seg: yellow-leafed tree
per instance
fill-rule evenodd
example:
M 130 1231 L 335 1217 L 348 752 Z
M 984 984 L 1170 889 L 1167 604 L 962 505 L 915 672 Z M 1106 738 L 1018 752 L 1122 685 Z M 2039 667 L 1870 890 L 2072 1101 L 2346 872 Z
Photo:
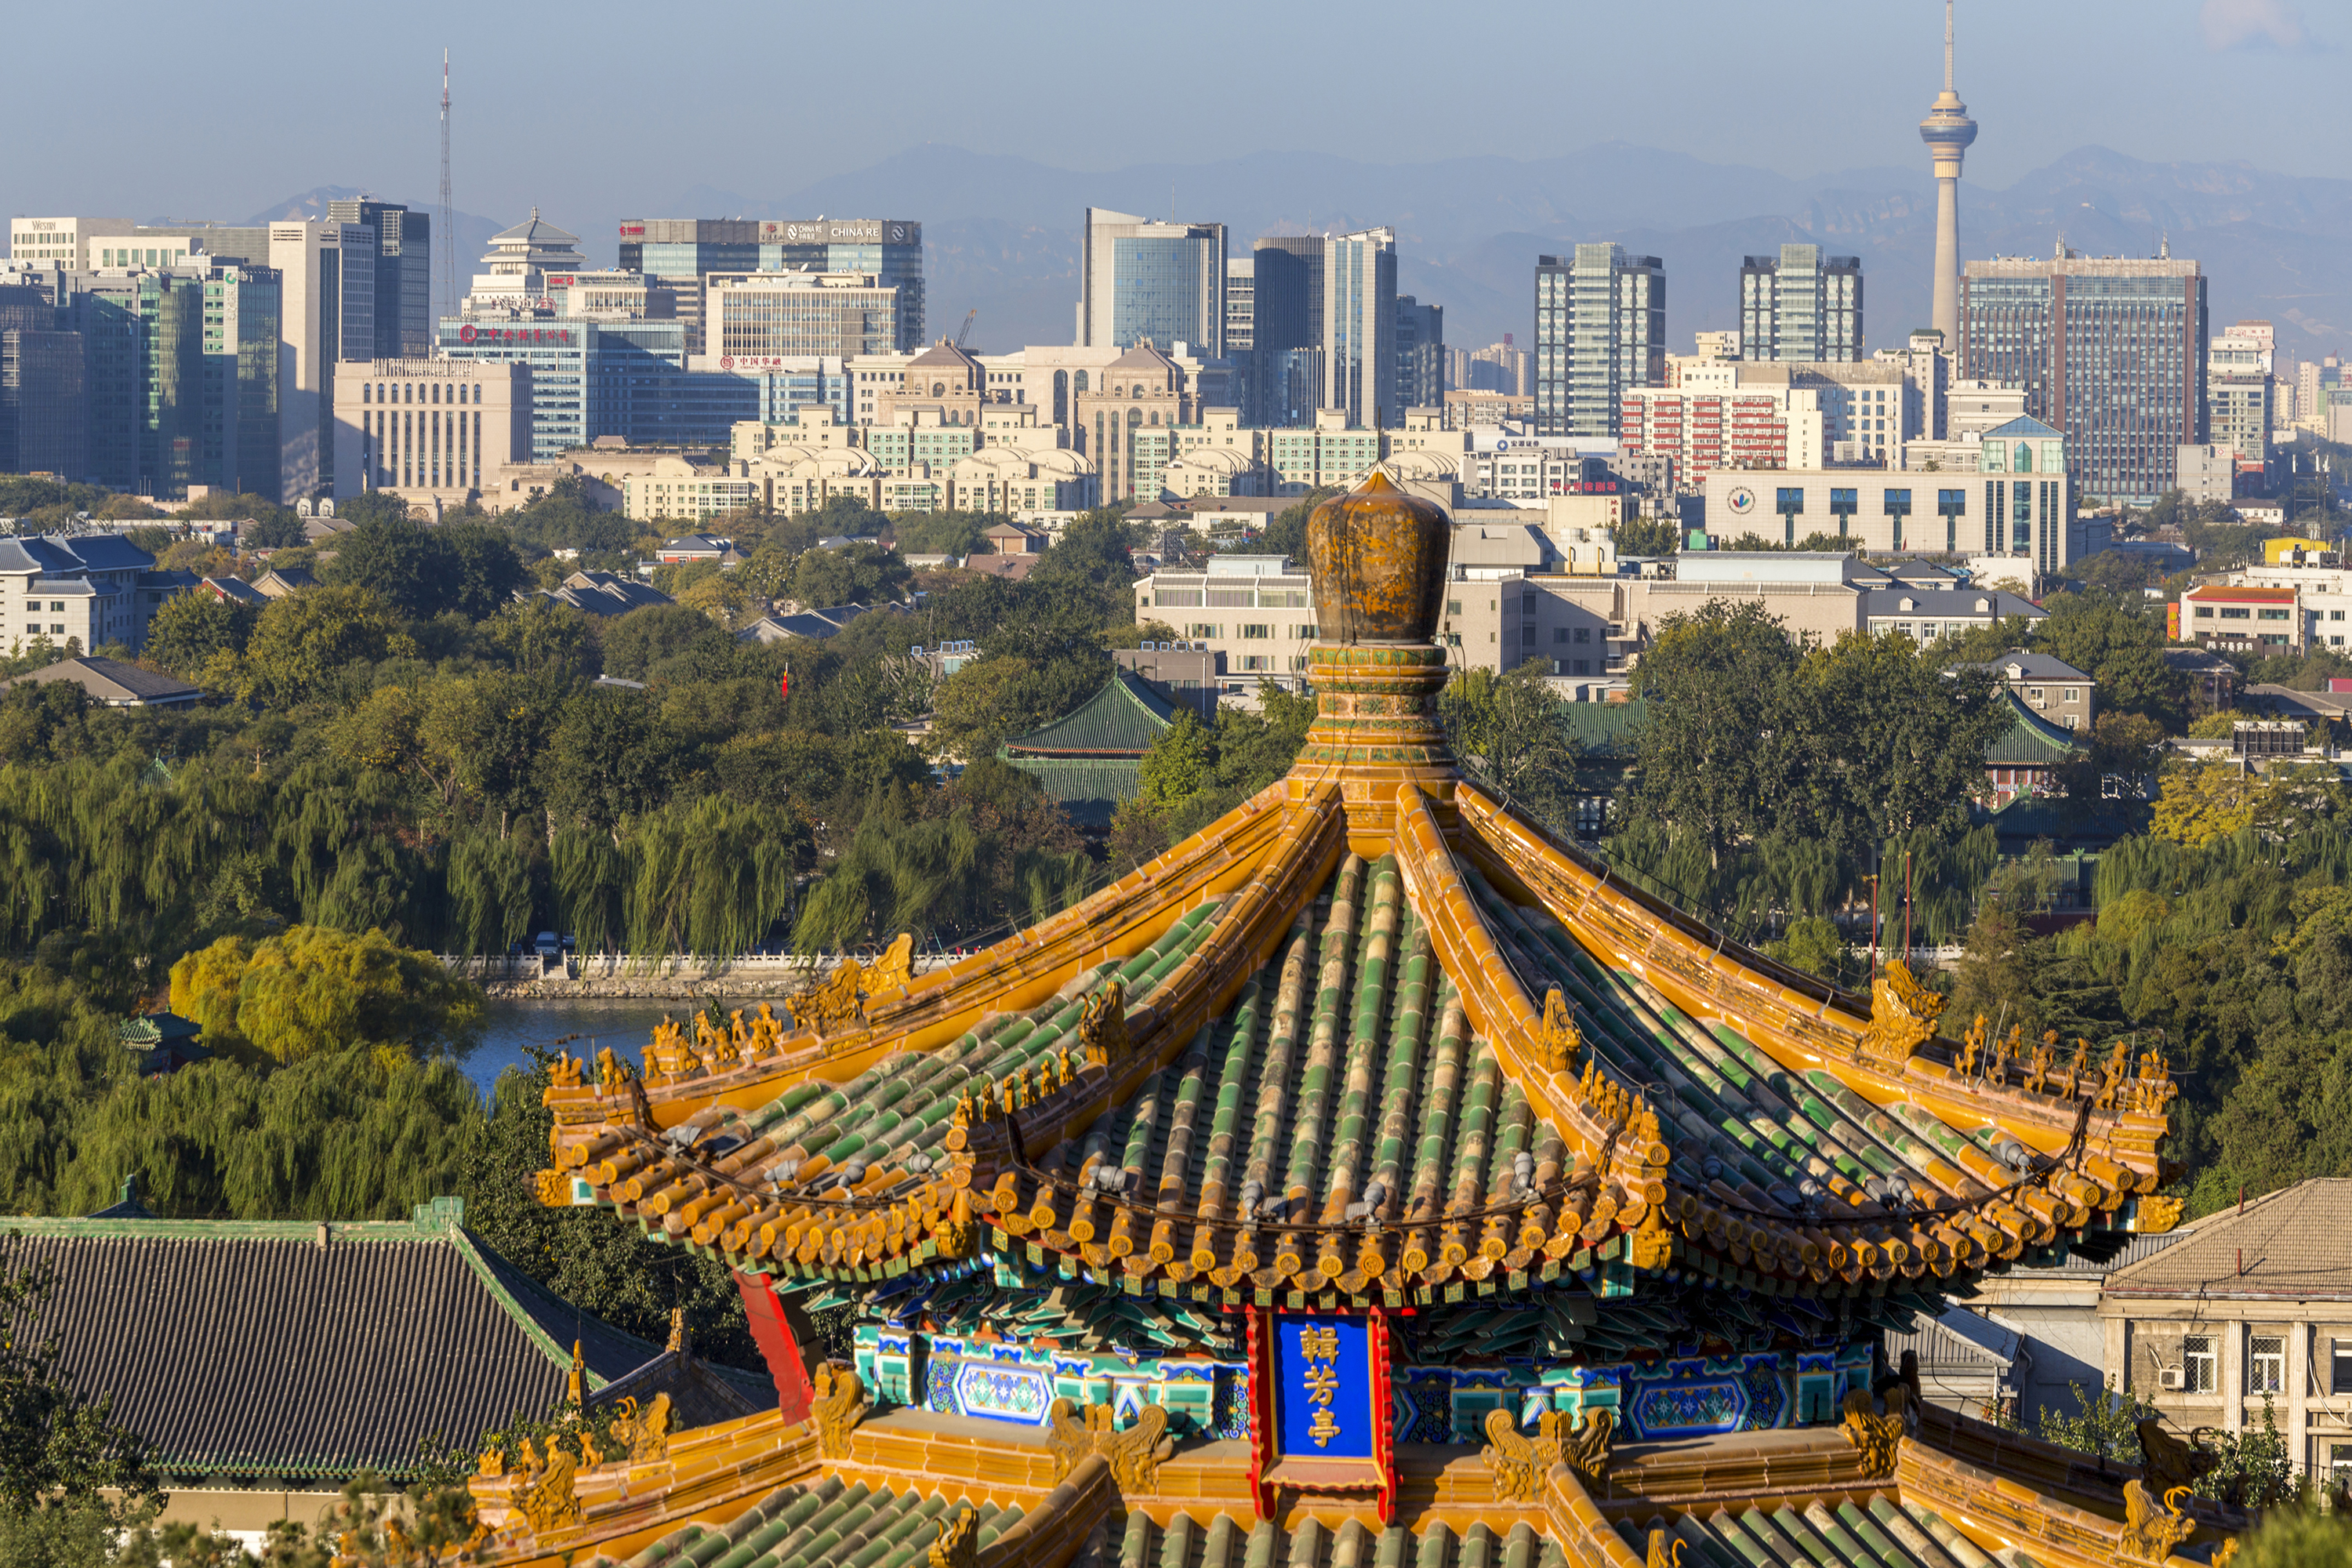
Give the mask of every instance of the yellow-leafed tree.
M 418 1054 L 467 1042 L 481 1019 L 479 989 L 449 974 L 432 953 L 400 947 L 379 930 L 356 934 L 330 928 L 296 926 L 257 943 L 229 936 L 181 958 L 171 969 L 171 1008 L 202 1026 L 206 1043 L 233 1050 L 244 1045 L 281 1063 L 291 1063 L 322 1049 L 364 1045 L 384 1054 Z

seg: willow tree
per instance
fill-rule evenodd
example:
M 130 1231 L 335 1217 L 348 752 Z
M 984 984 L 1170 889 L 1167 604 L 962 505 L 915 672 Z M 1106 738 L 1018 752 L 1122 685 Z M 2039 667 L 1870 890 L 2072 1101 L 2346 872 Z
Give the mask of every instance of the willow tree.
M 449 844 L 446 871 L 449 914 L 447 934 L 452 950 L 471 953 L 497 953 L 529 933 L 534 906 L 532 869 L 520 841 L 493 834 L 484 827 L 460 832 Z
M 788 811 L 709 795 L 690 804 L 673 804 L 628 821 L 620 836 L 632 869 L 625 904 L 630 950 L 642 957 L 683 952 L 732 954 L 759 943 L 789 910 L 806 830 Z

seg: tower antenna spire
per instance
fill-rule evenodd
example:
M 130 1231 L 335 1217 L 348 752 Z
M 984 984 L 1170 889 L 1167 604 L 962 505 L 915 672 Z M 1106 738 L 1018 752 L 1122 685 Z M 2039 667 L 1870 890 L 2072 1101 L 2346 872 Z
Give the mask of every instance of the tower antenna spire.
M 438 197 L 440 225 L 442 233 L 442 276 L 443 314 L 454 316 L 457 313 L 459 299 L 457 289 L 456 237 L 452 195 L 449 67 L 449 51 L 445 47 L 443 89 L 440 103 L 440 174 Z
M 1954 92 L 1954 46 L 1955 42 L 1953 0 L 1946 0 L 1947 16 L 1944 47 L 1944 89 L 1947 94 Z

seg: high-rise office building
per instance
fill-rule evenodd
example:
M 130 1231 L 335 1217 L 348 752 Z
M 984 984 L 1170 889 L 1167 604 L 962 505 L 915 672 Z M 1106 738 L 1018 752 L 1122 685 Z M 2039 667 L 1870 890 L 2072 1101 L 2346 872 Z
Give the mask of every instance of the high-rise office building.
M 1539 256 L 1535 275 L 1535 433 L 1609 438 L 1617 435 L 1622 395 L 1627 388 L 1661 385 L 1664 376 L 1664 273 L 1659 258 L 1630 255 L 1615 243 L 1580 244 L 1569 257 Z
M 1086 213 L 1076 344 L 1081 347 L 1130 347 L 1148 341 L 1163 349 L 1181 342 L 1217 359 L 1224 355 L 1226 233 L 1223 224 L 1156 222 L 1138 216 L 1089 207 Z
M 2156 258 L 2019 258 L 1969 262 L 1961 281 L 1959 376 L 2023 386 L 2027 413 L 2064 433 L 2072 472 L 2086 495 L 2103 501 L 2150 501 L 2175 484 L 2179 447 L 2206 443 L 2207 282 L 2196 262 L 2172 259 L 2168 248 Z
M 0 473 L 47 472 L 79 480 L 88 474 L 87 415 L 83 343 L 79 333 L 61 329 L 60 314 L 45 290 L 20 286 L 0 289 Z
M 1271 427 L 1310 424 L 1323 395 L 1325 374 L 1321 346 L 1326 238 L 1322 235 L 1271 236 L 1255 241 L 1251 260 L 1251 358 L 1248 369 L 1253 421 Z
M 1739 353 L 1744 361 L 1855 362 L 1863 358 L 1863 277 L 1859 257 L 1823 255 L 1816 244 L 1784 244 L 1777 256 L 1746 256 L 1739 282 Z
M 1396 305 L 1396 345 L 1397 387 L 1393 406 L 1400 415 L 1406 409 L 1440 407 L 1444 405 L 1448 360 L 1444 341 L 1442 305 L 1422 305 L 1413 295 L 1399 296 Z
M 1933 280 L 1931 325 L 1941 331 L 1948 345 L 1960 341 L 1960 269 L 1958 233 L 1958 190 L 1966 150 L 1977 137 L 1978 127 L 1954 89 L 1954 32 L 1952 0 L 1947 0 L 1943 89 L 1919 130 L 1931 153 L 1931 166 L 1939 189 Z
M 382 244 L 376 228 L 358 222 L 289 220 L 257 226 L 198 222 L 137 226 L 119 235 L 92 236 L 100 268 L 157 268 L 199 258 L 207 265 L 271 269 L 278 279 L 278 321 L 283 353 L 276 396 L 278 447 L 276 489 L 256 491 L 288 502 L 332 493 L 332 385 L 335 364 L 348 354 L 365 356 L 377 342 L 377 289 L 382 272 Z M 93 411 L 93 455 L 102 444 Z M 245 466 L 259 473 L 258 461 Z
M 95 481 L 158 499 L 183 499 L 192 484 L 273 497 L 281 494 L 281 377 L 285 369 L 280 277 L 274 268 L 198 259 L 171 268 L 108 270 L 74 277 L 66 315 L 81 347 L 84 469 Z
M 687 321 L 688 341 L 699 341 L 704 334 L 705 279 L 714 274 L 792 271 L 865 273 L 898 290 L 896 353 L 916 353 L 925 342 L 926 305 L 920 224 L 910 220 L 860 219 L 747 220 L 631 218 L 620 223 L 619 267 L 667 283 L 677 293 L 678 318 Z
M 365 357 L 375 342 L 375 288 L 380 250 L 375 231 L 362 225 L 306 220 L 268 225 L 268 261 L 280 279 L 280 331 L 289 359 L 281 370 L 279 498 L 286 502 L 335 494 L 333 466 L 333 385 L 336 364 L 346 357 Z
M 2266 462 L 2269 447 L 2269 433 L 2275 416 L 2276 384 L 2273 375 L 2275 341 L 2273 324 L 2267 321 L 2242 320 L 2210 341 L 2208 357 L 2208 442 L 2231 447 L 2248 465 Z
M 1326 238 L 1321 343 L 1325 363 L 1323 408 L 1343 414 L 1350 426 L 1375 429 L 1402 425 L 1402 408 L 1397 405 L 1396 328 L 1397 316 L 1395 235 L 1392 228 L 1376 227 Z
M 361 199 L 330 201 L 329 221 L 360 225 L 375 232 L 378 246 L 375 286 L 374 342 L 370 351 L 354 342 L 343 345 L 347 359 L 422 357 L 429 353 L 433 334 L 433 315 L 430 216 L 400 204 Z

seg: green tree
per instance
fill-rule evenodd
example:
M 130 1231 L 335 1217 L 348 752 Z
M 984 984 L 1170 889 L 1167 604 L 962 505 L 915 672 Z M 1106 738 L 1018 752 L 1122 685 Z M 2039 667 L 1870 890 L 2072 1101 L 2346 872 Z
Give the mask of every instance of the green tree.
M 184 679 L 196 679 L 211 674 L 217 679 L 234 670 L 236 659 L 244 654 L 261 616 L 260 606 L 228 601 L 204 588 L 173 595 L 154 613 L 143 652 L 146 660 Z
M 256 943 L 230 936 L 182 958 L 171 967 L 172 1009 L 197 1023 L 215 1047 L 247 1047 L 279 1063 L 294 1062 L 320 1050 L 356 1045 L 410 1056 L 469 1046 L 481 1018 L 479 988 L 450 975 L 432 953 L 400 948 L 378 931 L 360 933 L 299 926 Z
M 2340 1514 L 2281 1510 L 2264 1514 L 2261 1523 L 2242 1538 L 2242 1547 L 2231 1568 L 2352 1568 L 2352 1521 Z
M 1679 522 L 1675 519 L 1629 517 L 1611 528 L 1612 539 L 1620 556 L 1664 556 L 1675 554 L 1682 545 L 1682 532 Z
M 800 554 L 793 567 L 791 596 L 810 609 L 856 604 L 868 604 L 889 596 L 911 574 L 900 556 L 874 545 L 858 543 L 830 550 L 814 549 Z
M 1213 783 L 1213 758 L 1209 733 L 1189 709 L 1180 710 L 1174 722 L 1155 739 L 1141 762 L 1139 772 L 1139 798 L 1157 807 L 1179 805 Z
M 1639 669 L 1641 692 L 1650 702 L 1651 717 L 1638 734 L 1636 778 L 1626 802 L 1629 812 L 1651 822 L 1668 837 L 1685 837 L 1700 849 L 1713 870 L 1738 844 L 1772 830 L 1775 806 L 1792 786 L 1806 738 L 1795 732 L 1788 693 L 1801 658 L 1780 621 L 1756 602 L 1709 601 L 1694 613 L 1665 616 Z
M 272 601 L 262 612 L 250 640 L 240 680 L 240 695 L 268 708 L 288 708 L 328 695 L 339 675 L 349 666 L 415 655 L 415 645 L 385 602 L 369 590 L 352 585 L 324 585 Z
M 2156 1409 L 2133 1396 L 2116 1394 L 2112 1378 L 2105 1390 L 2088 1394 L 2080 1384 L 2068 1384 L 2079 1413 L 2072 1416 L 2062 1414 L 2055 1405 L 2044 1405 L 2039 1415 L 2040 1436 L 2044 1441 L 2105 1459 L 2135 1464 L 2140 1462 L 2141 1451 L 2137 1437 L 2137 1422 L 2157 1415 Z
M 1528 660 L 1500 678 L 1482 667 L 1455 674 L 1440 698 L 1440 710 L 1457 756 L 1473 777 L 1527 809 L 1558 833 L 1571 829 L 1580 749 L 1570 731 L 1567 704 L 1545 684 L 1540 662 Z
M 251 525 L 239 531 L 238 543 L 247 550 L 276 550 L 297 547 L 306 543 L 307 536 L 302 520 L 289 509 L 273 509 L 255 517 Z
M 603 625 L 602 640 L 606 672 L 624 679 L 645 679 L 665 667 L 689 655 L 723 658 L 734 650 L 732 637 L 699 612 L 688 606 L 656 605 L 633 610 Z

